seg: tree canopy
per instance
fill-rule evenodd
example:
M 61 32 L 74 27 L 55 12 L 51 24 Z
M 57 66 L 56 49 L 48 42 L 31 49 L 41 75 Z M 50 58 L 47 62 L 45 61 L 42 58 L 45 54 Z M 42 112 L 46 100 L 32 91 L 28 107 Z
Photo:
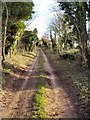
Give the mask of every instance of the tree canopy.
M 5 58 L 5 54 L 9 54 L 8 53 L 12 46 L 13 48 L 15 41 L 19 40 L 20 38 L 23 34 L 25 27 L 24 21 L 26 21 L 32 18 L 32 14 L 35 12 L 33 11 L 34 3 L 32 2 L 4 2 L 3 5 L 3 12 L 2 17 L 3 21 L 2 26 L 3 35 L 2 46 L 2 51 L 3 61 Z

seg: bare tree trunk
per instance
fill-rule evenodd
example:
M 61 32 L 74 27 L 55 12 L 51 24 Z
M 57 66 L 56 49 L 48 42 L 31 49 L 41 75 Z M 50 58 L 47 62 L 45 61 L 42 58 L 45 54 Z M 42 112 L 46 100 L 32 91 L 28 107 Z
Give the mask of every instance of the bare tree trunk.
M 4 4 L 4 8 L 6 13 L 5 14 L 5 18 L 6 16 L 5 20 L 3 33 L 2 46 L 2 65 L 5 59 L 5 48 L 6 36 L 7 28 L 8 16 L 8 10 L 6 2 L 2 3 Z
M 85 65 L 87 61 L 86 53 L 87 45 L 87 37 L 86 24 L 86 12 L 83 8 L 84 18 L 83 16 L 82 20 L 81 29 L 82 27 L 81 32 L 81 40 L 80 44 L 81 44 L 82 58 L 82 61 Z
M 82 31 L 80 32 L 79 28 L 78 28 L 76 24 L 76 26 L 78 33 L 79 39 L 80 51 L 81 57 L 80 55 L 81 61 L 82 66 L 84 62 L 85 64 L 86 62 L 86 49 L 87 41 L 87 37 L 86 26 L 86 22 L 87 21 L 83 20 L 81 25 Z
M 87 38 L 85 34 L 82 34 L 80 40 L 80 50 L 81 56 L 82 66 L 84 62 L 85 65 L 87 61 L 86 54 L 86 44 Z
M 60 55 L 60 52 L 62 52 L 61 40 L 61 37 L 59 32 L 58 37 L 59 35 L 58 42 L 58 52 Z
M 10 58 L 11 60 L 12 51 L 11 47 L 10 50 Z
M 58 52 L 57 51 L 57 47 L 56 40 L 56 28 L 55 30 L 54 41 L 54 51 Z

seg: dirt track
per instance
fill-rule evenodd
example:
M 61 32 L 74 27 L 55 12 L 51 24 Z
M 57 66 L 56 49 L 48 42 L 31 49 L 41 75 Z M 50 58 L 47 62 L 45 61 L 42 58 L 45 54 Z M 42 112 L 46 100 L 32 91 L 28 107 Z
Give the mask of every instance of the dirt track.
M 22 73 L 22 75 L 24 79 L 20 84 L 20 79 L 16 80 L 16 83 L 14 80 L 13 84 L 16 84 L 17 88 L 18 88 L 19 83 L 21 87 L 20 88 L 15 90 L 14 92 L 10 92 L 10 94 L 6 92 L 6 99 L 4 96 L 3 100 L 3 104 L 5 105 L 3 113 L 4 118 L 31 118 L 32 114 L 32 111 L 33 99 L 36 92 L 36 85 L 38 72 L 39 64 L 38 65 L 39 58 L 39 54 L 38 54 L 34 61 L 27 68 L 23 68 L 27 71 L 25 77 Z M 68 88 L 70 92 L 70 86 L 64 82 L 64 79 L 62 78 L 62 74 L 61 77 L 59 72 L 59 76 L 55 73 L 54 74 L 54 69 L 51 67 L 52 65 L 49 61 L 46 55 L 43 53 L 45 60 L 44 64 L 45 70 L 46 83 L 45 87 L 46 87 L 45 91 L 46 105 L 46 112 L 47 118 L 77 118 L 78 116 L 75 109 L 73 102 L 73 101 L 69 95 L 74 93 L 72 93 L 68 94 Z
M 3 117 L 6 118 L 24 118 L 31 117 L 32 115 L 32 108 L 33 98 L 35 94 L 36 90 L 36 85 L 37 79 L 34 77 L 38 77 L 36 76 L 37 74 L 38 66 L 39 54 L 37 56 L 28 67 L 24 68 L 24 71 L 26 71 L 26 76 L 22 74 L 21 76 L 23 76 L 23 80 L 22 81 L 19 75 L 19 78 L 13 81 L 13 85 L 12 86 L 16 87 L 12 89 L 16 89 L 12 92 L 7 93 L 9 92 L 7 90 L 6 94 L 6 99 L 4 96 L 3 100 L 3 104 L 7 104 L 6 105 L 3 112 Z M 12 94 L 9 94 L 10 93 Z
M 47 100 L 46 104 L 47 102 L 46 106 L 47 116 L 49 118 L 76 118 L 78 117 L 74 109 L 74 107 L 71 100 L 70 99 L 67 93 L 64 88 L 65 87 L 68 87 L 64 85 L 64 84 L 63 82 L 64 87 L 62 85 L 62 76 L 59 76 L 59 77 L 55 75 L 55 74 L 52 67 L 51 67 L 47 57 L 44 53 L 45 63 L 45 72 L 47 76 L 46 83 L 46 102 Z

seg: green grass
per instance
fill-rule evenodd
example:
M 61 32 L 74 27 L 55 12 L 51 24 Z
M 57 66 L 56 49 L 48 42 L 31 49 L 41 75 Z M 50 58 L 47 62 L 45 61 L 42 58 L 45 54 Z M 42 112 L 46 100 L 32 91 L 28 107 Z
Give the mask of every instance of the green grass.
M 80 51 L 77 49 L 70 49 L 63 51 L 63 53 L 67 53 L 71 54 L 78 53 Z
M 44 59 L 43 54 L 44 53 L 40 52 L 40 63 L 39 61 L 40 69 L 39 70 L 40 74 L 37 84 L 37 92 L 35 97 L 35 101 L 33 107 L 33 113 L 34 113 L 32 117 L 33 118 L 38 118 L 41 119 L 39 118 L 44 119 L 46 118 L 45 109 L 45 83 L 44 70 L 44 65 L 43 67 L 44 63 Z
M 9 68 L 5 69 L 4 70 L 5 73 L 10 73 L 11 71 L 11 69 L 7 69 Z

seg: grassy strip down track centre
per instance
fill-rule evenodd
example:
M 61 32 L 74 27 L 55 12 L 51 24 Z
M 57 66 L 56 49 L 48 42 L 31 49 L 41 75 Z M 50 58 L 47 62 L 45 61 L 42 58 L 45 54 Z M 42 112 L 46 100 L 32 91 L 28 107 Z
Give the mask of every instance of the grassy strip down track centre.
M 40 60 L 39 64 L 40 66 L 39 71 L 40 73 L 37 84 L 37 92 L 35 98 L 35 102 L 33 107 L 34 111 L 34 115 L 31 117 L 36 118 L 46 118 L 45 109 L 45 84 L 44 71 L 44 59 L 43 54 L 40 50 Z

